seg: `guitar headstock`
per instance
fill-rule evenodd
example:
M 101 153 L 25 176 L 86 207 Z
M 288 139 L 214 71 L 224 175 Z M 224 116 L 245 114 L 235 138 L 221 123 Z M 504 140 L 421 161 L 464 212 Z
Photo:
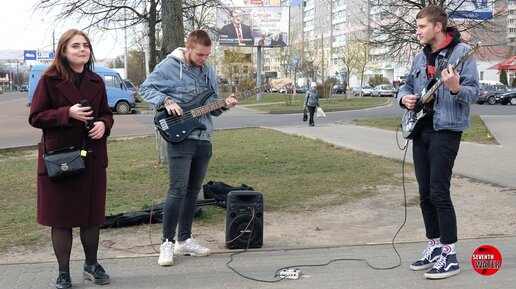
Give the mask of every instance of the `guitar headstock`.
M 461 63 L 466 61 L 470 61 L 473 56 L 478 52 L 481 45 L 481 42 L 477 42 L 475 46 L 471 49 L 464 52 L 459 59 L 458 58 L 456 62 L 453 66 L 453 69 L 457 68 Z
M 293 82 L 291 79 L 287 78 L 282 78 L 280 79 L 275 79 L 270 82 L 271 87 L 276 88 L 274 89 L 279 89 L 292 83 Z
M 467 57 L 467 61 L 469 61 L 478 51 L 481 45 L 481 42 L 477 42 L 475 46 L 470 50 L 470 54 Z

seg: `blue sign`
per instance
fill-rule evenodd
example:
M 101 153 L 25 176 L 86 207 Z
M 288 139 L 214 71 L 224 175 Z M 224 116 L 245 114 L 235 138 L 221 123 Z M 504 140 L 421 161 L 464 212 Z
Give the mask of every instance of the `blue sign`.
M 494 5 L 486 0 L 467 0 L 459 3 L 450 3 L 449 8 L 448 6 L 449 11 L 454 11 L 449 13 L 449 17 L 455 19 L 485 20 L 493 19 L 493 11 Z
M 24 50 L 24 61 L 32 60 L 36 60 L 37 58 L 36 54 L 36 50 Z
M 47 51 L 39 50 L 36 52 L 37 60 L 52 60 L 54 57 L 54 52 L 52 51 Z

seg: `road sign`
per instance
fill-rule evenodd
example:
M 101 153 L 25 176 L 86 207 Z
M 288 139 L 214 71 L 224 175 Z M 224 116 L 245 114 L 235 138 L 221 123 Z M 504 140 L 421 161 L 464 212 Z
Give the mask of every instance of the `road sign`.
M 24 61 L 32 60 L 36 60 L 37 55 L 36 50 L 24 50 Z
M 37 56 L 37 60 L 52 60 L 54 57 L 54 53 L 55 52 L 51 51 L 38 50 L 36 54 Z

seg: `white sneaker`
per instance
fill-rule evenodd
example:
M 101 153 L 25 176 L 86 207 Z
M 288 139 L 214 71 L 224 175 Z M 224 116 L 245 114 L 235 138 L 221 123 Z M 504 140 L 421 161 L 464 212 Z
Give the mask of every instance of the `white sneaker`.
M 174 247 L 173 249 L 174 244 L 167 239 L 162 243 L 160 247 L 160 253 L 158 261 L 158 264 L 162 266 L 169 266 L 173 265 L 174 261 L 173 260 L 173 253 Z
M 185 255 L 196 256 L 206 256 L 210 255 L 210 251 L 208 248 L 201 245 L 194 239 L 190 238 L 185 241 L 185 242 L 181 244 L 177 241 L 176 242 L 174 248 L 174 253 L 177 255 L 181 256 Z

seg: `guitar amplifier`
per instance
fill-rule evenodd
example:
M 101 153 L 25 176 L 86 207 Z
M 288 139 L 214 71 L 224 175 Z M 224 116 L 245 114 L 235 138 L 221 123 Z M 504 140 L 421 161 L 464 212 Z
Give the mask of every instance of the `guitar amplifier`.
M 225 244 L 228 249 L 262 248 L 263 243 L 263 214 L 264 210 L 262 193 L 254 191 L 242 190 L 228 192 L 227 201 L 226 230 Z

